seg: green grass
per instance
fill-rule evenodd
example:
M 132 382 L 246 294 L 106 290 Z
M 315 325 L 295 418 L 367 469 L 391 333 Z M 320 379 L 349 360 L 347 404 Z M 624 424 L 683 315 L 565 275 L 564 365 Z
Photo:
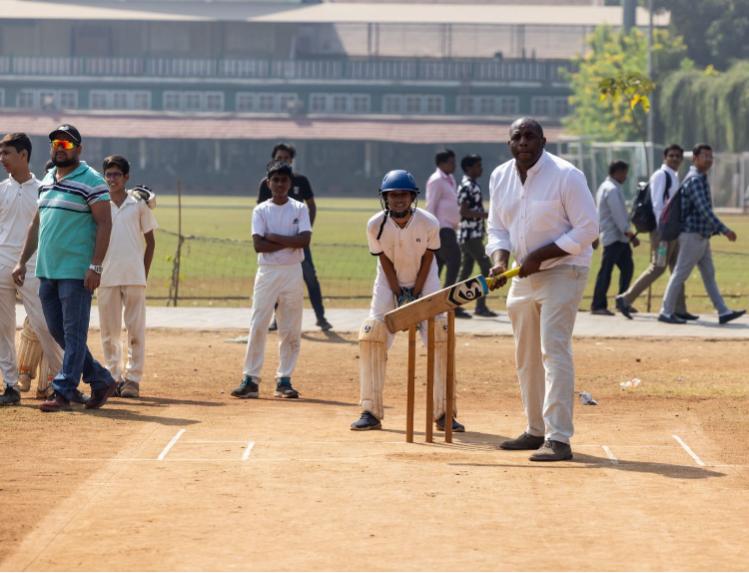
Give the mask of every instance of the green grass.
M 180 296 L 194 299 L 180 304 L 248 305 L 257 257 L 251 245 L 250 226 L 254 198 L 227 196 L 187 196 L 182 199 L 182 234 L 187 237 L 182 253 Z M 367 306 L 375 271 L 375 260 L 367 251 L 365 230 L 367 219 L 380 209 L 378 199 L 317 198 L 318 212 L 313 235 L 313 256 L 327 306 Z M 740 236 L 735 244 L 722 237 L 714 237 L 712 244 L 719 285 L 730 307 L 745 308 L 749 303 L 749 216 L 730 215 L 721 218 Z M 177 196 L 162 196 L 155 212 L 161 228 L 157 235 L 157 250 L 149 283 L 149 292 L 153 303 L 161 305 L 168 292 L 176 246 L 177 216 Z M 697 312 L 711 312 L 711 306 L 705 295 L 699 274 L 695 271 L 686 284 L 690 310 Z M 646 240 L 635 251 L 635 276 L 647 266 L 649 248 Z M 590 298 L 601 257 L 600 250 L 595 253 L 585 296 Z M 653 286 L 652 310 L 656 311 L 667 282 L 664 277 Z M 495 297 L 492 307 L 503 308 L 502 297 Z M 644 295 L 636 304 L 642 310 L 646 310 L 646 299 Z M 618 274 L 615 270 L 610 293 L 614 292 Z

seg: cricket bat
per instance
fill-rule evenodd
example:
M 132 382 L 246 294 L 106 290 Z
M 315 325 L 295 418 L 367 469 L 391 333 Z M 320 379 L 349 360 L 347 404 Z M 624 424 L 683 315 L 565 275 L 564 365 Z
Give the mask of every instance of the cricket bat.
M 433 316 L 487 295 L 501 277 L 509 279 L 519 274 L 520 267 L 516 267 L 503 273 L 497 277 L 485 277 L 481 274 L 450 286 L 388 312 L 385 316 L 386 325 L 391 333 L 405 330 Z

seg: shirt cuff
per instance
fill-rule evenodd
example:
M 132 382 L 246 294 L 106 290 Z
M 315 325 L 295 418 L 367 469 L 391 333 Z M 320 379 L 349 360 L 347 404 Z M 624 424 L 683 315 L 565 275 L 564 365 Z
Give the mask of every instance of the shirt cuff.
M 580 244 L 575 241 L 567 234 L 565 234 L 555 241 L 555 243 L 558 247 L 571 255 L 578 255 L 582 251 Z

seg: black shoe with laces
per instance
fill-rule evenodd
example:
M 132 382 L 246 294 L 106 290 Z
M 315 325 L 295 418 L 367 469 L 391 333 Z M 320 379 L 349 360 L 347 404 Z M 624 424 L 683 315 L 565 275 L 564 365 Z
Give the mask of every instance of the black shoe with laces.
M 721 325 L 725 324 L 742 316 L 746 313 L 746 310 L 741 310 L 737 311 L 732 311 L 727 314 L 719 316 L 719 322 Z
M 484 308 L 479 308 L 474 311 L 474 315 L 476 316 L 483 317 L 495 317 L 499 316 L 498 313 L 486 307 L 482 307 Z
M 291 379 L 288 377 L 282 377 L 277 379 L 277 383 L 276 388 L 274 395 L 277 397 L 289 399 L 296 399 L 300 397 L 298 391 L 293 388 L 291 384 Z
M 452 420 L 452 432 L 465 432 L 465 426 L 459 422 L 454 418 Z M 436 428 L 440 431 L 444 431 L 445 427 L 445 415 L 444 414 L 435 422 Z
M 6 386 L 4 394 L 0 396 L 0 406 L 11 405 L 16 405 L 20 403 L 21 399 L 20 391 L 15 387 Z
M 381 422 L 374 415 L 367 411 L 363 411 L 359 419 L 351 424 L 350 429 L 356 431 L 378 430 L 382 428 Z
M 316 324 L 323 332 L 327 332 L 328 331 L 334 328 L 333 327 L 331 323 L 329 323 L 324 317 L 317 320 Z
M 232 391 L 231 395 L 235 397 L 244 399 L 249 398 L 258 398 L 259 394 L 259 388 L 258 384 L 253 377 L 247 376 L 245 374 L 239 386 Z
M 79 390 L 77 388 L 73 393 L 70 398 L 70 402 L 81 404 L 86 404 L 90 400 L 90 396 L 86 395 Z
M 630 306 L 626 302 L 622 296 L 616 296 L 615 301 L 616 307 L 619 312 L 628 319 L 633 320 L 632 314 L 632 310 Z
M 675 316 L 686 321 L 695 321 L 699 319 L 699 315 L 694 315 L 688 312 L 680 313 L 676 312 L 678 313 L 674 313 L 674 317 Z

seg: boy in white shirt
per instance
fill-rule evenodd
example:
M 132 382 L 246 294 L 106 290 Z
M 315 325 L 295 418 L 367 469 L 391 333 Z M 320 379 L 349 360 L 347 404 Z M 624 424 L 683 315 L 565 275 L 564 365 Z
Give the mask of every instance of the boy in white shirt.
M 360 384 L 362 413 L 359 419 L 351 424 L 351 429 L 357 431 L 381 429 L 381 421 L 384 417 L 383 393 L 387 352 L 394 339 L 385 326 L 384 315 L 394 308 L 440 289 L 439 278 L 434 254 L 440 247 L 440 224 L 434 216 L 426 211 L 412 206 L 418 195 L 418 188 L 412 175 L 405 170 L 393 170 L 386 174 L 381 184 L 380 193 L 383 211 L 370 218 L 367 225 L 368 244 L 371 254 L 378 257 L 377 275 L 374 284 L 369 317 L 363 324 L 359 334 L 360 356 Z M 446 393 L 446 323 L 441 317 L 435 326 L 435 373 L 433 418 L 439 430 L 444 430 Z M 464 426 L 455 420 L 453 411 L 452 424 L 453 431 L 464 432 Z M 426 343 L 426 328 L 421 324 L 422 340 Z
M 286 163 L 274 161 L 269 164 L 266 177 L 272 196 L 255 207 L 252 218 L 252 231 L 253 245 L 258 255 L 258 268 L 255 278 L 250 326 L 242 380 L 239 386 L 232 391 L 232 395 L 239 398 L 258 398 L 259 386 L 268 328 L 276 305 L 276 319 L 278 328 L 280 361 L 276 376 L 275 397 L 295 399 L 300 395 L 292 386 L 291 379 L 300 351 L 303 304 L 303 276 L 301 263 L 304 259 L 304 250 L 310 243 L 312 230 L 307 205 L 288 197 L 293 175 L 291 166 Z
M 125 157 L 113 155 L 104 159 L 102 172 L 109 188 L 112 224 L 109 247 L 103 265 L 98 301 L 102 344 L 106 365 L 118 384 L 116 395 L 129 398 L 139 397 L 145 358 L 146 302 L 146 284 L 155 248 L 154 231 L 158 226 L 148 202 L 141 194 L 126 189 L 130 167 Z M 123 310 L 128 343 L 127 363 L 122 366 L 122 330 Z

